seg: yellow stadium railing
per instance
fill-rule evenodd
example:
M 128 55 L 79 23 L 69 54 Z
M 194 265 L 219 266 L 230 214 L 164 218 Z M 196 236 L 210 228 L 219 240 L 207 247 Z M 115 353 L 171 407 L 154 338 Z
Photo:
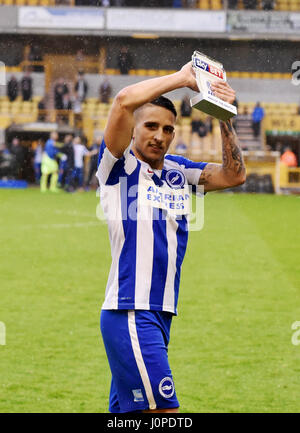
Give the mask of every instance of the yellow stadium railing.
M 294 167 L 296 168 L 288 167 L 282 163 L 280 165 L 280 187 L 282 188 L 295 189 L 300 189 L 300 167 Z

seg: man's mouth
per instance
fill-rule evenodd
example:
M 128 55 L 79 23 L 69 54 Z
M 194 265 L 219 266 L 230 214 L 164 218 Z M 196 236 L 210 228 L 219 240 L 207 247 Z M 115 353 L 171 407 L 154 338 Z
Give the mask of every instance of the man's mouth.
M 154 144 L 149 144 L 149 146 L 153 151 L 157 152 L 161 152 L 162 148 L 161 146 Z

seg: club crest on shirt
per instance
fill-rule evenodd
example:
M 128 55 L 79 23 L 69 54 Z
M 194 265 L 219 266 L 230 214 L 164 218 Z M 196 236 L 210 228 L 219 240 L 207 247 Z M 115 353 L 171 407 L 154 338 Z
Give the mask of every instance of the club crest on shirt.
M 159 391 L 161 395 L 165 398 L 171 398 L 174 394 L 175 390 L 173 381 L 171 377 L 166 377 L 162 379 L 159 385 Z
M 179 170 L 175 169 L 171 169 L 166 172 L 165 179 L 167 183 L 171 188 L 175 189 L 179 189 L 183 187 L 185 183 L 185 175 Z

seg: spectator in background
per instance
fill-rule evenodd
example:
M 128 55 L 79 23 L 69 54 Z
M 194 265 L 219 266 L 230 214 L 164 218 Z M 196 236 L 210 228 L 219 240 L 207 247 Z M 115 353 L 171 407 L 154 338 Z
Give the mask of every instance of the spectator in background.
M 15 75 L 12 75 L 10 79 L 7 84 L 7 95 L 9 99 L 11 102 L 15 101 L 18 96 L 19 90 L 19 85 Z
M 245 10 L 246 9 L 256 9 L 257 7 L 257 0 L 243 0 Z
M 67 93 L 63 95 L 63 100 L 62 109 L 65 110 L 72 110 L 72 102 L 70 96 L 70 95 L 71 94 Z
M 248 105 L 244 106 L 243 115 L 245 116 L 249 116 L 249 114 L 250 114 L 247 106 Z
M 80 136 L 76 136 L 73 141 L 74 157 L 74 168 L 72 178 L 73 185 L 78 184 L 79 188 L 79 190 L 83 190 L 84 174 L 84 157 L 89 155 L 92 156 L 95 152 L 96 154 L 95 150 L 90 152 L 82 142 Z
M 284 153 L 282 154 L 280 159 L 283 164 L 289 167 L 297 167 L 298 164 L 296 155 L 295 154 L 289 146 L 288 146 L 284 148 Z
M 190 117 L 192 109 L 190 103 L 190 99 L 188 95 L 185 95 L 183 99 L 182 100 L 180 108 L 181 116 L 184 117 Z
M 260 135 L 261 123 L 261 122 L 264 117 L 264 111 L 259 102 L 258 101 L 252 113 L 252 125 L 254 136 L 257 137 Z
M 237 117 L 238 116 L 234 116 L 232 120 L 233 127 L 236 128 L 237 122 Z M 234 102 L 231 104 L 234 105 L 236 107 L 237 111 L 237 115 L 238 115 L 238 106 L 239 106 L 237 98 L 235 98 Z
M 39 101 L 38 106 L 38 121 L 42 122 L 46 121 L 46 116 L 47 118 L 46 112 L 48 100 L 48 96 L 47 94 Z
M 173 0 L 173 5 L 172 3 L 173 8 L 182 8 L 182 1 L 180 0 Z
M 69 94 L 69 89 L 63 78 L 59 78 L 54 88 L 54 102 L 55 108 L 56 110 L 60 110 L 63 109 L 63 97 L 65 94 Z
M 11 179 L 15 177 L 15 156 L 10 152 L 5 144 L 6 143 L 0 143 L 0 179 L 2 179 L 6 180 L 10 178 Z
M 238 110 L 239 104 L 237 98 L 235 98 L 234 102 L 231 104 L 234 105 L 236 108 L 238 112 Z
M 42 157 L 41 171 L 40 188 L 41 192 L 46 192 L 48 188 L 48 178 L 51 174 L 50 182 L 50 186 L 49 190 L 54 193 L 59 191 L 57 187 L 58 173 L 59 167 L 56 159 L 58 158 L 63 160 L 67 159 L 66 155 L 60 152 L 58 140 L 58 133 L 54 131 L 50 134 L 50 138 L 46 142 L 44 151 Z
M 82 105 L 80 100 L 78 96 L 76 95 L 73 101 L 73 108 L 75 123 L 75 127 L 77 128 L 81 128 L 82 124 Z
M 238 0 L 228 0 L 228 9 L 233 10 L 237 8 Z
M 118 66 L 122 75 L 125 75 L 129 73 L 130 69 L 132 69 L 133 65 L 132 57 L 130 53 L 129 52 L 127 47 L 123 46 L 120 51 L 120 52 L 118 56 Z
M 178 154 L 184 155 L 187 151 L 187 146 L 182 137 L 181 135 L 178 139 L 175 149 L 175 152 Z
M 76 95 L 76 100 L 77 98 L 80 102 L 84 102 L 85 101 L 88 90 L 88 85 L 84 77 L 84 73 L 83 71 L 79 71 L 76 83 L 75 84 L 74 88 Z
M 211 116 L 207 116 L 204 123 L 205 123 L 205 125 L 207 133 L 212 133 L 213 129 L 212 118 Z
M 61 150 L 67 156 L 67 160 L 60 165 L 59 174 L 59 179 L 58 181 L 61 187 L 64 187 L 65 191 L 69 192 L 73 192 L 72 178 L 74 167 L 74 158 L 73 137 L 71 134 L 67 134 L 64 139 L 64 145 Z
M 32 78 L 29 71 L 26 71 L 22 79 L 21 80 L 21 89 L 22 97 L 23 101 L 30 101 L 32 97 Z
M 75 59 L 76 62 L 84 62 L 85 58 L 83 49 L 79 49 L 76 54 Z
M 274 0 L 262 0 L 262 9 L 265 10 L 273 10 L 274 8 Z
M 16 179 L 20 179 L 22 176 L 23 167 L 24 159 L 24 149 L 22 145 L 21 146 L 20 141 L 16 136 L 12 141 L 10 150 L 11 154 L 15 156 L 15 175 Z
M 69 92 L 63 95 L 63 97 L 62 110 L 69 111 L 71 111 L 73 107 Z M 69 115 L 66 113 L 65 113 L 60 116 L 59 115 L 59 120 L 64 123 L 67 124 L 69 123 Z
M 100 86 L 99 91 L 99 98 L 101 103 L 109 103 L 109 99 L 110 97 L 112 92 L 112 88 L 108 78 L 105 76 Z
M 197 133 L 200 138 L 204 138 L 207 134 L 207 128 L 205 124 L 201 119 L 196 119 L 198 120 L 193 120 L 191 124 L 192 129 L 192 133 Z
M 182 0 L 183 6 L 185 8 L 196 8 L 197 6 L 197 0 Z
M 93 177 L 97 171 L 98 165 L 98 157 L 100 148 L 102 141 L 102 137 L 98 136 L 92 146 L 91 150 L 94 151 L 94 152 L 90 159 L 89 170 L 87 181 L 86 180 L 86 185 L 87 189 L 89 188 L 92 182 Z
M 39 139 L 36 144 L 36 146 L 34 150 L 34 166 L 35 180 L 36 184 L 38 184 L 39 186 L 41 175 L 41 166 L 43 150 L 44 143 L 42 139 Z
M 30 51 L 28 56 L 28 60 L 31 62 L 42 62 L 43 59 L 40 47 L 37 45 L 35 44 L 30 46 Z M 41 65 L 33 65 L 33 71 L 36 72 L 43 72 L 43 66 Z

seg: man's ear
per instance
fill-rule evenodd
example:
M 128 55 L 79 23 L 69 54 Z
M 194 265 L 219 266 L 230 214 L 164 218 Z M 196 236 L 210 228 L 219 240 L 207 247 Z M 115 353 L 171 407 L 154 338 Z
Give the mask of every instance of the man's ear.
M 133 143 L 135 141 L 136 129 L 135 127 L 134 127 L 132 135 L 132 137 Z

